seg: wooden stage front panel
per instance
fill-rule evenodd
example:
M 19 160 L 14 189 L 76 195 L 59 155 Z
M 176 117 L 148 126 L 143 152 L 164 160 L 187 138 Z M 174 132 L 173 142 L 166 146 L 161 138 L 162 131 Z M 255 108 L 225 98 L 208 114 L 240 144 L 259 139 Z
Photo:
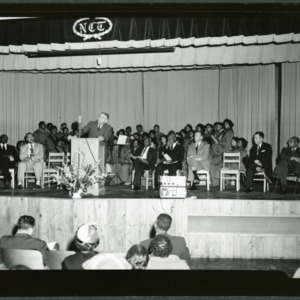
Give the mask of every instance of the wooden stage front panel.
M 144 199 L 65 199 L 26 197 L 11 197 L 0 197 L 0 236 L 11 234 L 19 216 L 26 214 L 31 215 L 36 219 L 36 229 L 35 236 L 47 241 L 57 241 L 60 245 L 60 249 L 64 250 L 69 248 L 77 228 L 81 225 L 88 222 L 97 222 L 98 231 L 101 241 L 97 250 L 104 252 L 125 252 L 133 245 L 149 237 L 154 222 L 159 213 L 169 213 L 173 218 L 173 225 L 169 233 L 185 237 L 193 257 L 210 258 L 270 258 L 300 259 L 300 201 L 260 200 L 216 199 L 178 199 L 174 200 Z

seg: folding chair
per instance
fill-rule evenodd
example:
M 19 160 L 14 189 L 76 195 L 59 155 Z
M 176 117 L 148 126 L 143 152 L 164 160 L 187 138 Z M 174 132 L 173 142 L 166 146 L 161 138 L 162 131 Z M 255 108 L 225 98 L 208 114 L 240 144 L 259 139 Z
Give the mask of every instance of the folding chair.
M 149 187 L 149 182 L 150 180 L 153 190 L 155 187 L 155 170 L 145 170 L 142 176 L 142 181 L 144 178 L 145 182 L 145 187 L 147 191 Z M 132 173 L 132 186 L 133 188 L 133 183 L 135 171 L 133 168 Z

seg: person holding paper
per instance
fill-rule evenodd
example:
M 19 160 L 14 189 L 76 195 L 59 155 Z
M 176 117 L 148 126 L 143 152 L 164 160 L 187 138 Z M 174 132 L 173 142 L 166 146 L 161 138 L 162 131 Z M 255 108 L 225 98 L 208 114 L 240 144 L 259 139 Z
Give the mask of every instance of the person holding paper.
M 176 176 L 176 171 L 182 169 L 182 162 L 184 158 L 184 148 L 176 143 L 176 136 L 174 132 L 172 132 L 168 134 L 168 142 L 166 148 L 164 152 L 162 152 L 163 158 L 163 162 L 160 163 L 157 167 L 155 179 L 157 189 L 159 188 L 158 184 L 158 180 L 163 174 L 165 170 L 168 170 L 170 176 Z
M 138 156 L 132 156 L 134 163 L 135 172 L 134 176 L 133 185 L 134 185 L 133 190 L 140 190 L 141 184 L 141 177 L 144 171 L 147 170 L 154 170 L 155 168 L 155 164 L 157 160 L 157 150 L 153 148 L 150 147 L 150 140 L 147 136 L 144 140 L 144 147 L 141 152 Z
M 205 141 L 203 141 L 204 135 L 202 132 L 195 132 L 195 138 L 194 136 L 195 143 L 191 144 L 188 148 L 187 154 L 188 174 L 188 179 L 191 183 L 191 190 L 196 190 L 196 185 L 195 187 L 194 180 L 199 181 L 199 178 L 197 174 L 197 171 L 201 170 L 205 170 L 209 171 L 210 167 L 210 145 Z

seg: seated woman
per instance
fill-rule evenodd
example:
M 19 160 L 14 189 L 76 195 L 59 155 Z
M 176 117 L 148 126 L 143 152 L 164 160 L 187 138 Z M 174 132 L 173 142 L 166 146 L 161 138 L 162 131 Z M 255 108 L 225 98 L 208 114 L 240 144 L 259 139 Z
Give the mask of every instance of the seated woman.
M 161 153 L 164 153 L 166 149 L 167 145 L 167 137 L 166 135 L 162 135 L 160 139 L 160 146 L 158 148 L 158 159 L 155 165 L 156 168 L 157 166 L 157 165 L 163 161 L 163 154 Z
M 118 139 L 115 135 L 112 140 L 112 145 L 110 149 L 108 149 L 108 154 L 107 163 L 109 166 L 111 170 L 111 172 L 109 173 L 116 174 L 117 174 L 117 165 L 119 157 L 119 151 L 121 150 L 118 144 L 117 145 Z M 116 177 L 114 179 L 114 184 L 117 184 L 121 182 L 120 178 Z
M 173 247 L 171 240 L 167 236 L 162 234 L 157 234 L 151 241 L 149 247 L 150 258 L 147 269 L 163 269 L 167 270 L 172 269 L 186 269 L 186 270 L 190 269 L 185 260 L 181 260 L 177 255 L 171 255 Z
M 116 167 L 116 173 L 120 179 L 122 184 L 126 185 L 130 185 L 131 184 L 130 179 L 130 174 L 132 165 L 131 156 L 130 137 L 127 137 L 127 140 L 125 145 L 119 146 L 120 150 L 119 152 L 118 150 L 118 157 Z
M 133 245 L 128 251 L 126 255 L 126 260 L 132 265 L 132 269 L 137 270 L 142 270 L 146 269 L 149 261 L 149 254 L 147 249 L 143 246 L 139 244 L 140 245 Z
M 75 245 L 79 252 L 65 258 L 62 264 L 62 268 L 66 270 L 83 270 L 82 264 L 97 254 L 99 253 L 93 250 L 98 246 L 100 241 L 97 233 L 97 229 L 95 224 L 86 224 L 79 227 L 75 235 Z

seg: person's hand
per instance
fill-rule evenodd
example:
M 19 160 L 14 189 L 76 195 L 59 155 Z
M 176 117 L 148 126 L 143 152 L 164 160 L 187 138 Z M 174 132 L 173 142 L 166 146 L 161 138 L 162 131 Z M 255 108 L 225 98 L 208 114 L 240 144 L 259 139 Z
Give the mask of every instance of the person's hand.
M 100 141 L 104 141 L 104 140 L 103 136 L 99 136 L 98 139 Z
M 300 158 L 298 157 L 291 157 L 291 160 L 293 160 L 299 163 L 300 163 Z
M 262 168 L 260 167 L 256 167 L 256 171 L 259 172 L 263 171 L 262 170 Z
M 10 161 L 14 161 L 14 159 L 12 155 L 9 156 Z
M 30 157 L 26 157 L 26 159 L 25 157 L 23 161 L 26 162 L 30 162 L 31 160 L 31 158 Z
M 254 163 L 260 166 L 262 166 L 261 162 L 259 160 L 255 160 Z

